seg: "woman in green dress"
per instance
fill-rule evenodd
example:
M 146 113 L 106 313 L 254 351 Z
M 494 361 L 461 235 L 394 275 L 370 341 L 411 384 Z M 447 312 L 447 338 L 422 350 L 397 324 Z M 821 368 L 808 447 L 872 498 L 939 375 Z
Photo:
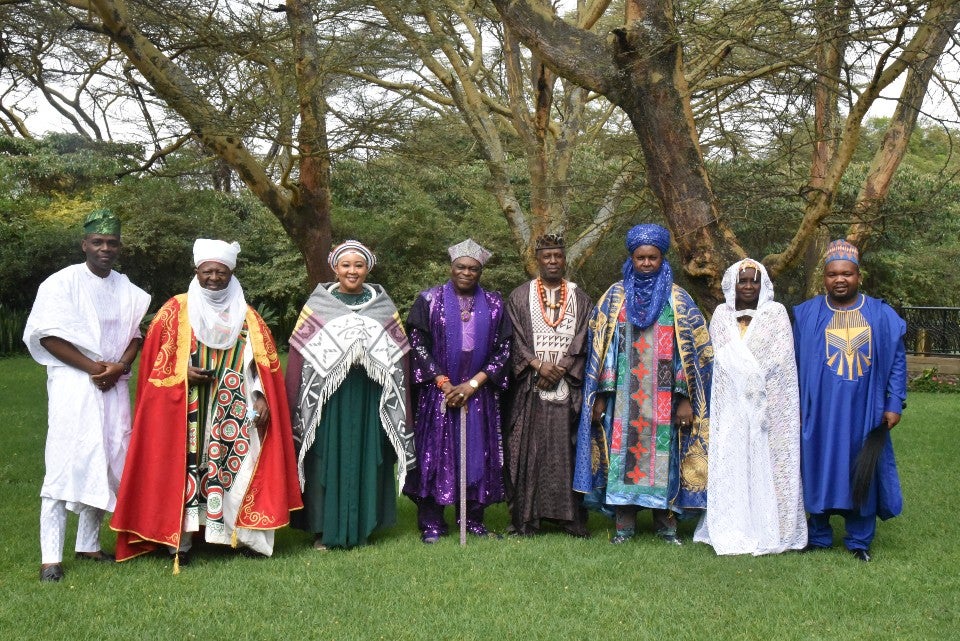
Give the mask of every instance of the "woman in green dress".
M 410 349 L 394 303 L 380 285 L 366 283 L 366 278 L 377 262 L 373 253 L 358 241 L 348 240 L 334 248 L 328 259 L 338 282 L 318 284 L 303 308 L 291 338 L 286 380 L 295 437 L 298 441 L 298 470 L 305 509 L 294 515 L 293 526 L 315 534 L 315 549 L 350 548 L 364 544 L 375 530 L 393 525 L 396 519 L 396 482 L 403 483 L 406 472 L 414 463 L 411 423 L 407 418 L 406 354 Z

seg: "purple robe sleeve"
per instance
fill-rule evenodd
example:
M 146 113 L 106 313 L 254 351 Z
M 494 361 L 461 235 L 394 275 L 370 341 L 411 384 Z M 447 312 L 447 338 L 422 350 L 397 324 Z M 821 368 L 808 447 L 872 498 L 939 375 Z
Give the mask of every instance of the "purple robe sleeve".
M 503 390 L 508 387 L 508 365 L 510 361 L 510 345 L 512 338 L 512 325 L 502 299 L 498 293 L 488 293 L 488 303 L 492 309 L 496 309 L 499 318 L 489 358 L 481 369 L 487 376 L 490 382 Z
M 433 340 L 429 325 L 430 303 L 422 292 L 416 300 L 409 313 L 406 328 L 411 348 L 410 357 L 410 369 L 413 384 L 421 384 L 425 382 L 431 382 L 438 376 L 442 374 L 431 353 L 433 346 Z

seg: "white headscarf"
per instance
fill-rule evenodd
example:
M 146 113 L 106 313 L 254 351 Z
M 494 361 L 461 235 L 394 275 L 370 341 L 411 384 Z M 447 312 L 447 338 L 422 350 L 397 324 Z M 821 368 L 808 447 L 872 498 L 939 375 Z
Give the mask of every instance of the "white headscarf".
M 218 349 L 225 349 L 234 345 L 245 321 L 247 306 L 242 288 L 236 277 L 232 276 L 226 288 L 219 291 L 203 289 L 195 275 L 189 286 L 187 296 L 187 310 L 191 327 L 198 341 L 211 348 Z M 228 243 L 219 240 L 199 239 L 194 244 L 194 262 L 197 267 L 203 262 L 214 261 L 223 264 L 233 271 L 240 248 L 238 242 Z
M 774 299 L 774 288 L 765 268 L 760 262 L 752 259 L 747 258 L 733 264 L 726 270 L 721 284 L 725 299 L 725 304 L 732 310 L 736 310 L 736 294 L 735 287 L 739 278 L 739 274 L 745 263 L 749 263 L 748 267 L 754 267 L 760 274 L 760 291 L 756 307 L 758 311 L 766 304 Z

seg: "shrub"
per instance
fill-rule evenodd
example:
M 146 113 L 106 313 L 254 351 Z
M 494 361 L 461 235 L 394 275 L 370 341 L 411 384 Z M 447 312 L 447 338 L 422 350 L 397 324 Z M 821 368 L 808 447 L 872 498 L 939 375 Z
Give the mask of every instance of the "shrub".
M 915 392 L 954 393 L 960 393 L 960 376 L 940 374 L 935 366 L 934 368 L 925 369 L 921 374 L 913 378 L 908 381 L 908 391 Z
M 0 356 L 6 356 L 26 352 L 26 346 L 23 342 L 22 338 L 28 314 L 26 310 L 13 309 L 0 303 Z

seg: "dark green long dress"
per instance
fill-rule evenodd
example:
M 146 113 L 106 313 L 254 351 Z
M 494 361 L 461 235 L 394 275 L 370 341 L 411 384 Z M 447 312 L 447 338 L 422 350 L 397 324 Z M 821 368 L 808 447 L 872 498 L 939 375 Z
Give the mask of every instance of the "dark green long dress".
M 377 529 L 394 525 L 396 521 L 396 484 L 394 472 L 396 455 L 381 426 L 378 411 L 382 387 L 369 378 L 362 366 L 354 366 L 338 389 L 324 405 L 316 437 L 304 460 L 305 487 L 303 494 L 304 510 L 295 513 L 294 526 L 319 535 L 324 546 L 348 548 L 366 544 L 368 537 Z M 351 296 L 333 290 L 332 294 L 350 306 L 362 302 L 361 295 Z

